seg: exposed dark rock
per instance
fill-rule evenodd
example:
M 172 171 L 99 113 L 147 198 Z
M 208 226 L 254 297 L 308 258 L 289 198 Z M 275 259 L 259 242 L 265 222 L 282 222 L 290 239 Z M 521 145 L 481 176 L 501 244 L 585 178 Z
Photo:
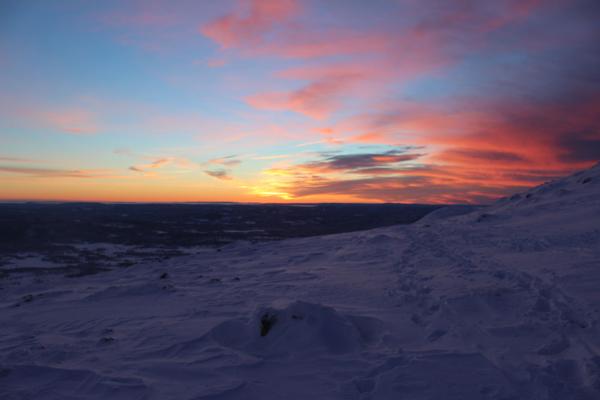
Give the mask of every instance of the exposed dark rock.
M 261 317 L 260 323 L 260 333 L 262 337 L 266 336 L 270 331 L 277 321 L 277 319 L 276 315 L 267 313 Z

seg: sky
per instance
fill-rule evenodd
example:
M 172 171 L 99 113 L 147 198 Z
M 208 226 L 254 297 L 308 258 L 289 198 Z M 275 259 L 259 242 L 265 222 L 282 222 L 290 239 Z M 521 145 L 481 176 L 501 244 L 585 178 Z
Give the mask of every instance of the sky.
M 485 203 L 595 164 L 600 158 L 600 4 L 598 0 L 363 0 L 101 1 L 0 0 L 0 201 L 29 200 L 136 202 L 340 202 Z

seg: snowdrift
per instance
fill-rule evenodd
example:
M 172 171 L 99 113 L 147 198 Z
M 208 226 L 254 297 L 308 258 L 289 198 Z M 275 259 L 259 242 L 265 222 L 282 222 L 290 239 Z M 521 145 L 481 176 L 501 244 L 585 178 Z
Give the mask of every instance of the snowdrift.
M 211 330 L 208 337 L 223 346 L 233 348 L 259 356 L 271 356 L 292 355 L 298 357 L 309 357 L 315 354 L 343 354 L 359 351 L 371 342 L 377 339 L 381 325 L 380 321 L 373 318 L 341 315 L 335 309 L 318 304 L 314 304 L 297 301 L 282 309 L 270 308 L 259 308 L 250 320 L 232 320 L 223 322 Z

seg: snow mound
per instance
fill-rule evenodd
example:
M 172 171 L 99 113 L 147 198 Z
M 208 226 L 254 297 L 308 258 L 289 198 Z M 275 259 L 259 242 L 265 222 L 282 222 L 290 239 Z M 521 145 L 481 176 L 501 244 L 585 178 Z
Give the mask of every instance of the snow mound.
M 382 323 L 375 318 L 343 315 L 333 308 L 318 304 L 297 301 L 281 309 L 269 307 L 259 308 L 249 320 L 236 319 L 223 322 L 211 330 L 207 336 L 223 346 L 240 350 L 256 355 L 273 356 L 292 354 L 297 355 L 319 353 L 342 354 L 355 352 L 376 341 L 381 337 Z

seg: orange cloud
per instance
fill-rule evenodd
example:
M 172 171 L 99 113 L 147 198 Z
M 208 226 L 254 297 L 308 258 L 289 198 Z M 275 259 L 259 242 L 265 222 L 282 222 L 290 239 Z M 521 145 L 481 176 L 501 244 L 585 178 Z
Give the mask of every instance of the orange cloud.
M 225 166 L 232 167 L 238 165 L 242 162 L 238 157 L 237 155 L 231 155 L 223 157 L 217 158 L 212 159 L 207 162 L 209 164 L 217 164 Z
M 367 132 L 367 133 L 356 135 L 350 138 L 348 142 L 369 143 L 387 143 L 385 136 L 380 133 L 376 132 Z
M 570 173 L 577 169 L 588 167 L 600 159 L 600 123 L 597 118 L 600 108 L 600 98 L 580 92 L 576 96 L 532 102 L 527 100 L 467 98 L 457 99 L 452 103 L 434 103 L 400 102 L 374 108 L 372 113 L 355 116 L 332 125 L 324 134 L 330 138 L 329 132 L 354 133 L 343 137 L 344 143 L 383 143 L 392 144 L 403 143 L 420 146 L 417 154 L 361 154 L 319 157 L 314 161 L 265 170 L 268 175 L 279 177 L 275 191 L 297 199 L 331 195 L 347 195 L 359 200 L 474 203 L 490 202 L 495 199 Z
M 0 162 L 20 163 L 26 163 L 33 162 L 33 160 L 25 158 L 15 157 L 4 156 L 0 156 Z
M 401 104 L 366 115 L 352 118 L 335 127 L 339 130 L 350 129 L 377 133 L 351 136 L 346 140 L 350 142 L 393 143 L 404 141 L 429 147 L 428 156 L 423 160 L 425 168 L 407 169 L 374 168 L 364 171 L 376 175 L 390 175 L 403 176 L 416 174 L 426 178 L 430 185 L 447 184 L 454 187 L 477 187 L 477 196 L 465 194 L 465 200 L 474 201 L 486 194 L 492 198 L 563 175 L 588 166 L 600 159 L 600 124 L 595 116 L 600 110 L 600 101 L 592 97 L 583 97 L 578 99 L 551 101 L 536 104 L 484 101 L 475 98 L 463 99 L 448 108 L 411 103 Z
M 171 163 L 173 159 L 169 158 L 161 158 L 147 164 L 135 165 L 130 167 L 129 169 L 136 172 L 147 172 L 148 170 L 157 169 L 167 165 Z
M 335 132 L 333 128 L 329 127 L 326 127 L 322 128 L 315 128 L 315 131 L 323 135 L 331 135 Z
M 31 167 L 9 166 L 4 166 L 0 165 L 0 173 L 10 174 L 27 175 L 28 177 L 41 178 L 114 178 L 119 177 L 114 170 L 104 169 L 90 169 L 74 170 L 49 168 Z
M 184 158 L 178 157 L 164 157 L 155 159 L 149 163 L 143 164 L 134 165 L 128 168 L 129 170 L 143 173 L 147 175 L 152 175 L 157 170 L 166 167 L 170 165 L 174 165 L 187 171 L 196 167 L 196 165 L 188 160 Z
M 459 166 L 429 164 L 425 165 L 392 165 L 382 162 L 378 166 L 363 168 L 353 168 L 343 171 L 345 175 L 330 174 L 333 170 L 315 168 L 311 164 L 299 165 L 265 171 L 267 175 L 280 177 L 270 186 L 273 192 L 284 193 L 290 198 L 301 199 L 316 196 L 332 196 L 345 195 L 357 201 L 412 202 L 423 203 L 488 203 L 504 195 L 525 189 L 538 182 L 555 178 L 564 175 L 567 171 L 558 169 L 531 170 L 518 173 L 514 171 L 490 168 L 484 169 L 467 168 Z

